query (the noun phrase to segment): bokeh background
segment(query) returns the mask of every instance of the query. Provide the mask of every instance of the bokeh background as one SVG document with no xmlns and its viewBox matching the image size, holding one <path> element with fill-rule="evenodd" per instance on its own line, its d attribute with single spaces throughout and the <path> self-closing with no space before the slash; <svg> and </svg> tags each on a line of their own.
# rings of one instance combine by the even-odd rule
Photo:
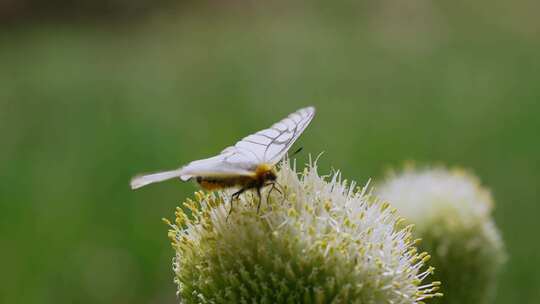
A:
<svg viewBox="0 0 540 304">
<path fill-rule="evenodd" d="M 0 4 L 0 303 L 176 303 L 170 263 L 173 255 L 161 217 L 171 218 L 175 207 L 197 188 L 191 183 L 167 182 L 132 192 L 127 183 L 135 173 L 173 168 L 194 159 L 212 155 L 241 137 L 265 127 L 302 106 L 315 104 L 319 113 L 298 144 L 305 148 L 299 159 L 304 162 L 307 154 L 326 151 L 321 160 L 322 171 L 339 167 L 346 177 L 365 183 L 369 178 L 380 179 L 387 168 L 398 167 L 408 160 L 461 166 L 473 170 L 493 192 L 496 204 L 495 218 L 507 245 L 510 258 L 501 276 L 496 303 L 536 303 L 540 297 L 539 187 L 540 175 L 540 1 L 461 0 L 444 2 L 424 0 L 392 1 L 157 1 L 137 0 L 64 1 L 2 0 Z"/>
</svg>

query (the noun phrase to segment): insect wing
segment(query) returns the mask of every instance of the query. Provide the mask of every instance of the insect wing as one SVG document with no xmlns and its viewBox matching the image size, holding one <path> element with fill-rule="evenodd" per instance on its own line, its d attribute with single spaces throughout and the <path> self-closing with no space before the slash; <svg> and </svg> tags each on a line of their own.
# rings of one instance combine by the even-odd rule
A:
<svg viewBox="0 0 540 304">
<path fill-rule="evenodd" d="M 255 170 L 258 165 L 262 163 L 266 163 L 275 164 L 280 161 L 301 134 L 309 124 L 315 113 L 314 107 L 307 107 L 294 112 L 284 119 L 273 125 L 269 128 L 243 138 L 234 145 L 226 148 L 217 156 L 205 159 L 194 161 L 182 168 L 182 172 L 181 179 L 185 181 L 195 176 L 236 176 L 240 175 L 251 176 L 255 174 Z"/>
<path fill-rule="evenodd" d="M 253 135 L 259 138 L 265 138 L 266 142 L 263 155 L 263 161 L 268 163 L 275 164 L 282 159 L 294 143 L 307 127 L 315 115 L 315 108 L 311 107 L 307 107 L 299 110 L 289 115 L 289 116 L 273 125 L 268 129 L 260 131 Z"/>
<path fill-rule="evenodd" d="M 222 177 L 229 176 L 250 176 L 254 174 L 254 171 L 257 164 L 250 159 L 240 158 L 241 154 L 236 153 L 235 151 L 230 150 L 228 151 L 224 151 L 218 155 L 210 158 L 194 161 L 188 164 L 181 169 L 181 174 L 180 178 L 185 181 L 186 181 L 195 176 L 213 177 L 222 176 Z"/>
</svg>

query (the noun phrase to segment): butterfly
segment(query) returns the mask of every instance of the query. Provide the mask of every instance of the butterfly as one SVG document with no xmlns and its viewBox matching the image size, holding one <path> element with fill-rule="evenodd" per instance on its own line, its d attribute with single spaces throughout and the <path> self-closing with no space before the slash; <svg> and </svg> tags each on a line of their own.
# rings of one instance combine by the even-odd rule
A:
<svg viewBox="0 0 540 304">
<path fill-rule="evenodd" d="M 315 114 L 315 107 L 305 107 L 293 113 L 270 127 L 243 138 L 234 145 L 226 148 L 216 156 L 191 162 L 186 165 L 175 170 L 161 172 L 145 175 L 140 175 L 133 178 L 130 184 L 132 189 L 137 189 L 152 183 L 159 182 L 175 178 L 179 178 L 183 181 L 195 180 L 204 190 L 216 190 L 236 187 L 240 189 L 232 195 L 233 199 L 247 190 L 254 189 L 260 197 L 261 189 L 266 186 L 275 185 L 277 174 L 275 167 L 310 123 Z"/>
</svg>

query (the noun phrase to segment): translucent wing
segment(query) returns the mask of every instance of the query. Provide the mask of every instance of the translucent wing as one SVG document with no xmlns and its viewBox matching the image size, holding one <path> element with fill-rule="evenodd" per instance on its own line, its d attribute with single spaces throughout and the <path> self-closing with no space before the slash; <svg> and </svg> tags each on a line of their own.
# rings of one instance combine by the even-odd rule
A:
<svg viewBox="0 0 540 304">
<path fill-rule="evenodd" d="M 315 110 L 312 106 L 298 110 L 287 117 L 269 128 L 243 138 L 234 145 L 226 148 L 218 156 L 192 162 L 181 169 L 182 175 L 182 180 L 186 180 L 194 176 L 218 176 L 241 175 L 253 175 L 256 167 L 262 163 L 266 163 L 275 164 L 280 161 L 292 145 L 305 129 L 313 118 Z"/>
<path fill-rule="evenodd" d="M 291 114 L 287 117 L 279 122 L 273 125 L 268 129 L 260 131 L 253 135 L 247 137 L 246 139 L 257 140 L 260 142 L 264 140 L 264 146 L 263 161 L 267 163 L 275 164 L 282 159 L 290 148 L 307 127 L 315 115 L 315 107 L 308 107 L 299 110 Z"/>
<path fill-rule="evenodd" d="M 194 161 L 181 168 L 175 170 L 158 172 L 154 173 L 135 176 L 130 183 L 132 189 L 137 189 L 150 184 L 167 180 L 179 177 L 181 180 L 186 181 L 194 177 L 200 176 L 209 177 L 229 177 L 241 175 L 250 176 L 255 174 L 255 170 L 256 164 L 248 160 L 240 161 L 239 157 L 236 162 L 230 162 L 225 159 L 229 156 L 233 154 L 233 151 L 225 153 L 225 151 L 215 157 Z"/>
<path fill-rule="evenodd" d="M 269 128 L 248 136 L 242 139 L 233 146 L 225 148 L 219 155 L 205 159 L 194 161 L 179 169 L 138 176 L 134 177 L 131 182 L 131 188 L 136 189 L 149 184 L 179 177 L 185 181 L 193 177 L 202 176 L 206 177 L 233 176 L 253 176 L 258 165 L 262 163 L 275 164 L 280 161 L 308 125 L 314 116 L 316 110 L 312 107 L 306 107 L 291 114 L 284 119 L 273 125 Z"/>
<path fill-rule="evenodd" d="M 200 176 L 210 177 L 215 176 L 234 176 L 241 175 L 250 176 L 254 175 L 257 164 L 254 159 L 246 157 L 236 151 L 224 151 L 220 154 L 210 158 L 194 161 L 188 164 L 180 169 L 180 178 L 185 181 L 193 177 Z"/>
</svg>

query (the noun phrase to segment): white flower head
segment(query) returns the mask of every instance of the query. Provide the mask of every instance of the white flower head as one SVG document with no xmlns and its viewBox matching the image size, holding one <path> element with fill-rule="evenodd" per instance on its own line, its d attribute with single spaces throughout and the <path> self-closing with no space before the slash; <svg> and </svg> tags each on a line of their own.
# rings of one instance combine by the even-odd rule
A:
<svg viewBox="0 0 540 304">
<path fill-rule="evenodd" d="M 478 179 L 465 171 L 460 169 L 448 170 L 442 167 L 430 169 L 419 170 L 409 167 L 399 174 L 392 173 L 383 184 L 378 187 L 377 193 L 380 198 L 391 203 L 404 217 L 417 225 L 417 229 L 423 229 L 422 225 L 432 219 L 437 219 L 442 214 L 451 213 L 453 217 L 464 225 L 470 225 L 478 220 L 489 218 L 493 206 L 491 194 L 487 189 L 481 187 Z"/>
<path fill-rule="evenodd" d="M 493 204 L 490 192 L 482 186 L 477 178 L 461 169 L 448 170 L 442 167 L 430 169 L 417 169 L 409 167 L 399 174 L 392 174 L 378 187 L 377 195 L 386 201 L 390 202 L 407 221 L 416 225 L 415 236 L 421 238 L 420 248 L 431 253 L 433 257 L 432 264 L 437 268 L 436 279 L 444 282 L 445 289 L 444 303 L 490 303 L 494 295 L 497 274 L 505 259 L 505 252 L 502 240 L 491 216 Z"/>
<path fill-rule="evenodd" d="M 318 176 L 316 163 L 311 163 L 299 176 L 286 160 L 277 175 L 281 193 L 264 189 L 260 214 L 255 210 L 259 200 L 257 195 L 249 192 L 233 203 L 235 208 L 229 218 L 230 192 L 196 193 L 196 200 L 188 200 L 185 205 L 192 215 L 187 215 L 178 207 L 175 223 L 170 223 L 170 236 L 176 255 L 173 265 L 181 303 L 411 303 L 416 303 L 441 294 L 435 292 L 440 282 L 422 283 L 433 272 L 433 268 L 424 266 L 430 255 L 417 251 L 410 226 L 402 227 L 394 209 L 374 197 L 366 187 L 359 189 L 354 182 L 350 183 L 342 179 L 338 171 L 327 177 Z"/>
</svg>

